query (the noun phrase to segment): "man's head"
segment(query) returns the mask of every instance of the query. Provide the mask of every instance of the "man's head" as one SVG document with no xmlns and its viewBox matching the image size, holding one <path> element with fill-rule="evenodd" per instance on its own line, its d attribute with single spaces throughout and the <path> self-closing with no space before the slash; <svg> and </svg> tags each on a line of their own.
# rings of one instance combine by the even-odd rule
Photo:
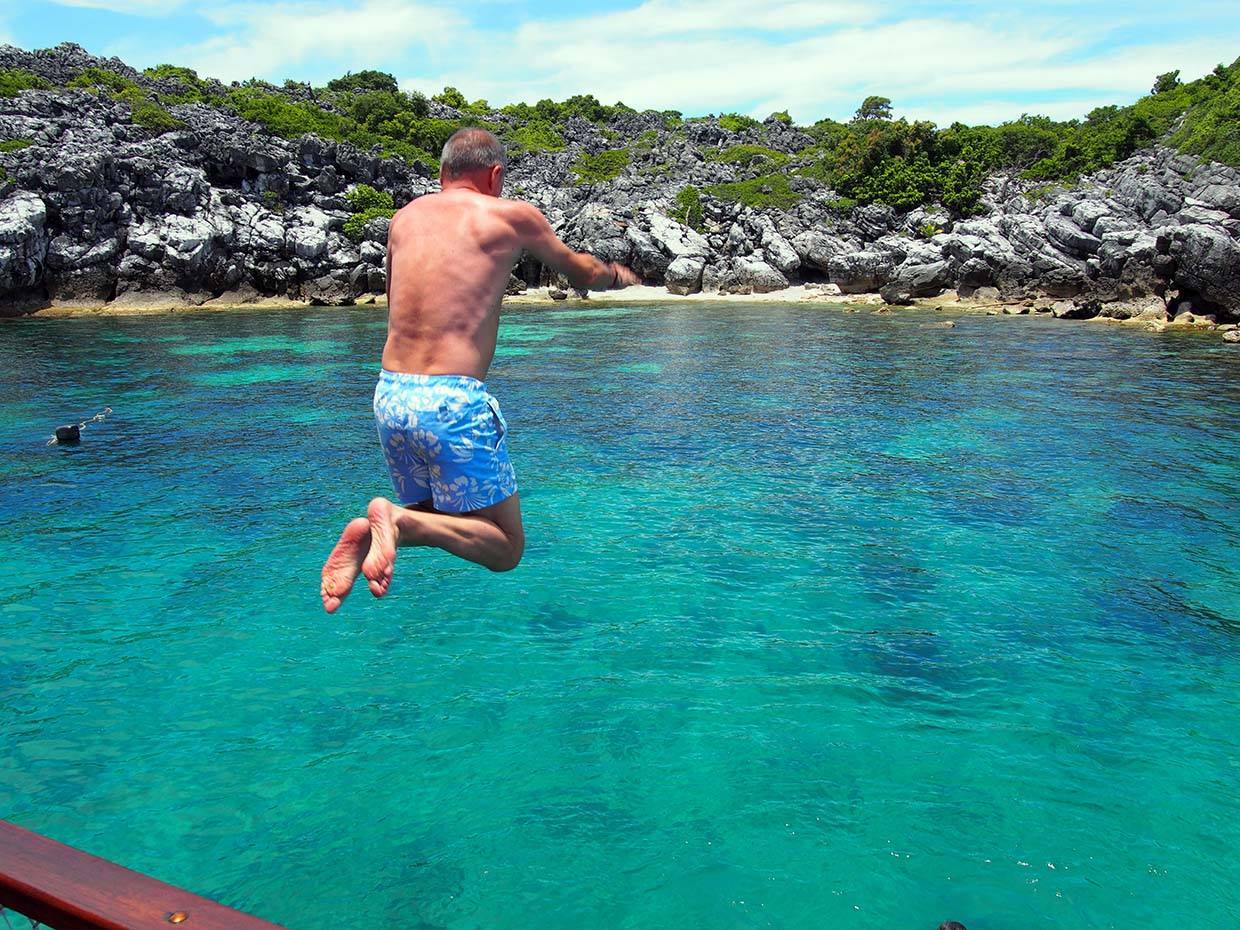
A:
<svg viewBox="0 0 1240 930">
<path fill-rule="evenodd" d="M 463 184 L 473 187 L 485 194 L 498 197 L 501 193 L 506 162 L 506 156 L 502 145 L 492 133 L 478 128 L 465 128 L 454 133 L 444 146 L 441 157 L 440 181 L 443 188 Z"/>
</svg>

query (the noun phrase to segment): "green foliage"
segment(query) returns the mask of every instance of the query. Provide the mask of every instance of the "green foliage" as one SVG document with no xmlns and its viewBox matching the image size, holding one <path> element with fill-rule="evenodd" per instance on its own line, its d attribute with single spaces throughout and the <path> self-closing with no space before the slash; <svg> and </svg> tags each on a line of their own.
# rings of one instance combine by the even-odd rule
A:
<svg viewBox="0 0 1240 930">
<path fill-rule="evenodd" d="M 1151 94 L 1155 95 L 1168 92 L 1173 90 L 1181 85 L 1179 69 L 1174 71 L 1158 75 L 1152 88 Z"/>
<path fill-rule="evenodd" d="M 929 222 L 919 227 L 917 231 L 920 236 L 925 239 L 930 239 L 942 232 L 942 228 L 933 222 Z"/>
<path fill-rule="evenodd" d="M 852 198 L 842 197 L 830 201 L 826 204 L 827 208 L 837 212 L 844 213 L 850 212 L 858 206 L 858 202 Z"/>
<path fill-rule="evenodd" d="M 892 113 L 892 102 L 889 98 L 880 96 L 868 96 L 863 102 L 856 112 L 854 119 L 858 121 L 877 120 L 890 120 Z"/>
<path fill-rule="evenodd" d="M 520 123 L 539 121 L 554 124 L 561 124 L 575 116 L 597 123 L 610 122 L 621 116 L 630 115 L 637 112 L 620 101 L 612 106 L 603 105 L 592 95 L 575 95 L 560 103 L 547 99 L 542 99 L 532 106 L 523 102 L 502 107 L 501 112 L 515 119 Z"/>
<path fill-rule="evenodd" d="M 732 113 L 720 115 L 718 121 L 721 128 L 730 132 L 741 132 L 750 129 L 757 129 L 761 127 L 761 123 L 757 120 L 750 117 Z"/>
<path fill-rule="evenodd" d="M 390 193 L 378 190 L 366 184 L 358 184 L 346 193 L 346 200 L 352 212 L 359 213 L 374 209 L 394 210 L 394 200 Z"/>
<path fill-rule="evenodd" d="M 180 127 L 181 123 L 167 110 L 152 100 L 136 82 L 108 69 L 91 66 L 69 82 L 66 86 L 104 92 L 109 97 L 130 106 L 132 122 L 155 132 L 164 132 Z"/>
<path fill-rule="evenodd" d="M 160 102 L 172 105 L 209 101 L 212 95 L 206 82 L 202 80 L 194 70 L 167 64 L 163 64 L 146 69 L 143 73 L 147 78 L 176 86 L 178 90 L 169 94 L 160 93 Z"/>
<path fill-rule="evenodd" d="M 364 70 L 356 73 L 350 72 L 341 77 L 328 81 L 327 88 L 333 92 L 361 94 L 372 92 L 383 92 L 395 95 L 399 89 L 396 79 L 389 73 L 373 70 Z"/>
<path fill-rule="evenodd" d="M 682 112 L 673 110 L 665 110 L 660 112 L 665 128 L 670 130 L 680 127 L 684 121 Z"/>
<path fill-rule="evenodd" d="M 0 69 L 0 97 L 13 97 L 22 91 L 36 89 L 45 89 L 49 86 L 47 82 L 31 72 L 23 69 Z"/>
<path fill-rule="evenodd" d="M 385 156 L 398 156 L 437 168 L 439 162 L 428 152 L 440 150 L 447 139 L 464 124 L 455 121 L 418 116 L 426 111 L 425 98 L 414 95 L 376 91 L 342 97 L 344 114 L 331 111 L 305 101 L 293 101 L 261 85 L 247 85 L 231 90 L 223 102 L 224 106 L 241 117 L 258 123 L 274 134 L 289 138 L 298 138 L 311 132 L 330 140 L 350 142 L 364 151 L 377 146 Z"/>
<path fill-rule="evenodd" d="M 264 206 L 273 212 L 277 212 L 283 209 L 283 202 L 278 192 L 273 190 L 267 190 L 262 193 L 260 199 Z"/>
<path fill-rule="evenodd" d="M 133 81 L 111 70 L 91 66 L 69 81 L 67 86 L 72 88 L 93 89 L 103 89 L 118 94 L 128 90 L 138 89 L 138 85 Z"/>
<path fill-rule="evenodd" d="M 1023 195 L 1025 199 L 1035 202 L 1045 203 L 1050 201 L 1058 193 L 1064 189 L 1058 184 L 1049 183 L 1033 187 L 1025 191 Z"/>
<path fill-rule="evenodd" d="M 394 211 L 376 208 L 352 215 L 345 222 L 342 228 L 343 234 L 353 242 L 360 243 L 364 237 L 366 225 L 375 219 L 389 219 L 394 215 Z"/>
<path fill-rule="evenodd" d="M 344 140 L 348 134 L 346 120 L 342 116 L 307 102 L 293 102 L 260 86 L 249 85 L 233 89 L 227 95 L 224 102 L 226 107 L 240 117 L 260 124 L 274 134 L 288 138 L 296 138 L 313 132 L 328 139 Z"/>
<path fill-rule="evenodd" d="M 347 193 L 346 198 L 352 213 L 343 226 L 343 234 L 354 242 L 360 242 L 364 235 L 365 226 L 374 219 L 390 218 L 395 214 L 394 201 L 391 194 L 364 184 L 358 184 Z"/>
<path fill-rule="evenodd" d="M 463 110 L 469 105 L 467 100 L 463 94 L 455 87 L 448 86 L 444 88 L 441 93 L 433 96 L 434 101 L 449 107 L 459 110 Z"/>
<path fill-rule="evenodd" d="M 721 150 L 709 152 L 706 160 L 717 162 L 740 165 L 748 167 L 758 162 L 765 162 L 772 166 L 780 166 L 788 162 L 789 156 L 784 153 L 760 145 L 750 144 L 737 144 Z"/>
<path fill-rule="evenodd" d="M 581 154 L 572 166 L 578 184 L 602 183 L 613 179 L 621 174 L 630 161 L 629 152 L 625 149 L 614 149 L 601 152 L 595 155 Z"/>
<path fill-rule="evenodd" d="M 634 140 L 631 147 L 637 150 L 649 151 L 653 149 L 658 140 L 658 131 L 651 129 L 643 132 Z"/>
<path fill-rule="evenodd" d="M 703 228 L 703 212 L 700 193 L 696 187 L 690 185 L 681 189 L 677 194 L 672 218 L 683 224 L 697 231 L 701 232 Z"/>
<path fill-rule="evenodd" d="M 167 110 L 154 102 L 139 88 L 135 86 L 111 95 L 115 99 L 130 106 L 132 122 L 149 130 L 161 133 L 179 128 L 183 125 Z"/>
<path fill-rule="evenodd" d="M 768 116 L 767 120 L 779 122 L 785 125 L 792 126 L 792 118 L 787 110 L 773 112 L 773 113 Z"/>
<path fill-rule="evenodd" d="M 17 138 L 0 142 L 0 154 L 8 154 L 23 150 L 33 145 L 33 140 L 26 138 Z"/>
<path fill-rule="evenodd" d="M 1209 94 L 1201 94 L 1198 102 L 1186 115 L 1182 126 L 1170 140 L 1182 151 L 1240 168 L 1240 58 L 1229 67 L 1217 69 L 1201 81 L 1209 83 Z"/>
<path fill-rule="evenodd" d="M 758 209 L 774 208 L 784 210 L 789 209 L 799 201 L 800 195 L 793 191 L 787 175 L 779 174 L 763 176 L 753 179 L 714 185 L 705 189 L 707 193 L 722 200 Z"/>
<path fill-rule="evenodd" d="M 556 127 L 545 120 L 535 119 L 509 133 L 507 139 L 516 150 L 525 152 L 560 151 L 565 147 L 565 140 Z"/>
</svg>

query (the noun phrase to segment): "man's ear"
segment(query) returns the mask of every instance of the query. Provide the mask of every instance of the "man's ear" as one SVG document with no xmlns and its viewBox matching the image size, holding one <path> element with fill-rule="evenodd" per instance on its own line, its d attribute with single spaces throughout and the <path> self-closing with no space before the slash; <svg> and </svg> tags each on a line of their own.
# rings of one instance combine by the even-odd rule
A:
<svg viewBox="0 0 1240 930">
<path fill-rule="evenodd" d="M 498 198 L 502 193 L 504 177 L 504 167 L 501 165 L 496 165 L 492 167 L 490 179 L 492 192 Z"/>
</svg>

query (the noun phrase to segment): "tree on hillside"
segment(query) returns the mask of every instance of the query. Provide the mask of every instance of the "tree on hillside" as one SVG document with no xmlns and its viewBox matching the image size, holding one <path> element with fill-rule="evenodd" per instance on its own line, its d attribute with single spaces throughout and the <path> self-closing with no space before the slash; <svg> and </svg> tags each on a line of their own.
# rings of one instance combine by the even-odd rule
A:
<svg viewBox="0 0 1240 930">
<path fill-rule="evenodd" d="M 1155 95 L 1173 90 L 1177 87 L 1181 86 L 1181 82 L 1179 78 L 1180 71 L 1178 70 L 1158 75 L 1153 86 L 1151 93 Z"/>
<path fill-rule="evenodd" d="M 398 86 L 397 82 L 393 75 L 375 70 L 364 70 L 356 73 L 348 72 L 345 76 L 328 81 L 328 90 L 343 93 L 364 93 L 376 91 L 383 91 L 391 93 L 397 92 Z"/>
<path fill-rule="evenodd" d="M 464 95 L 457 88 L 450 86 L 446 86 L 440 94 L 435 95 L 431 98 L 437 102 L 457 110 L 463 110 L 468 106 L 468 102 Z"/>
<path fill-rule="evenodd" d="M 858 121 L 871 120 L 890 120 L 892 113 L 892 101 L 888 98 L 880 96 L 870 96 L 865 99 L 856 113 L 854 119 Z"/>
</svg>

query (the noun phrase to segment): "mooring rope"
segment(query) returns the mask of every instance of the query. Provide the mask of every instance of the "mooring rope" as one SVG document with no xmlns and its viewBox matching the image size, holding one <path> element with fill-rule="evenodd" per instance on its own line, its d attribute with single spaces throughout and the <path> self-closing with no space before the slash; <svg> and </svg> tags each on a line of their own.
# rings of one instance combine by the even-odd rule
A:
<svg viewBox="0 0 1240 930">
<path fill-rule="evenodd" d="M 103 410 L 91 417 L 76 424 L 76 430 L 79 432 L 88 425 L 93 423 L 100 422 L 108 415 L 112 413 L 112 407 L 105 407 Z M 48 440 L 47 445 L 49 446 L 58 444 L 59 440 L 54 433 L 53 436 Z"/>
</svg>

